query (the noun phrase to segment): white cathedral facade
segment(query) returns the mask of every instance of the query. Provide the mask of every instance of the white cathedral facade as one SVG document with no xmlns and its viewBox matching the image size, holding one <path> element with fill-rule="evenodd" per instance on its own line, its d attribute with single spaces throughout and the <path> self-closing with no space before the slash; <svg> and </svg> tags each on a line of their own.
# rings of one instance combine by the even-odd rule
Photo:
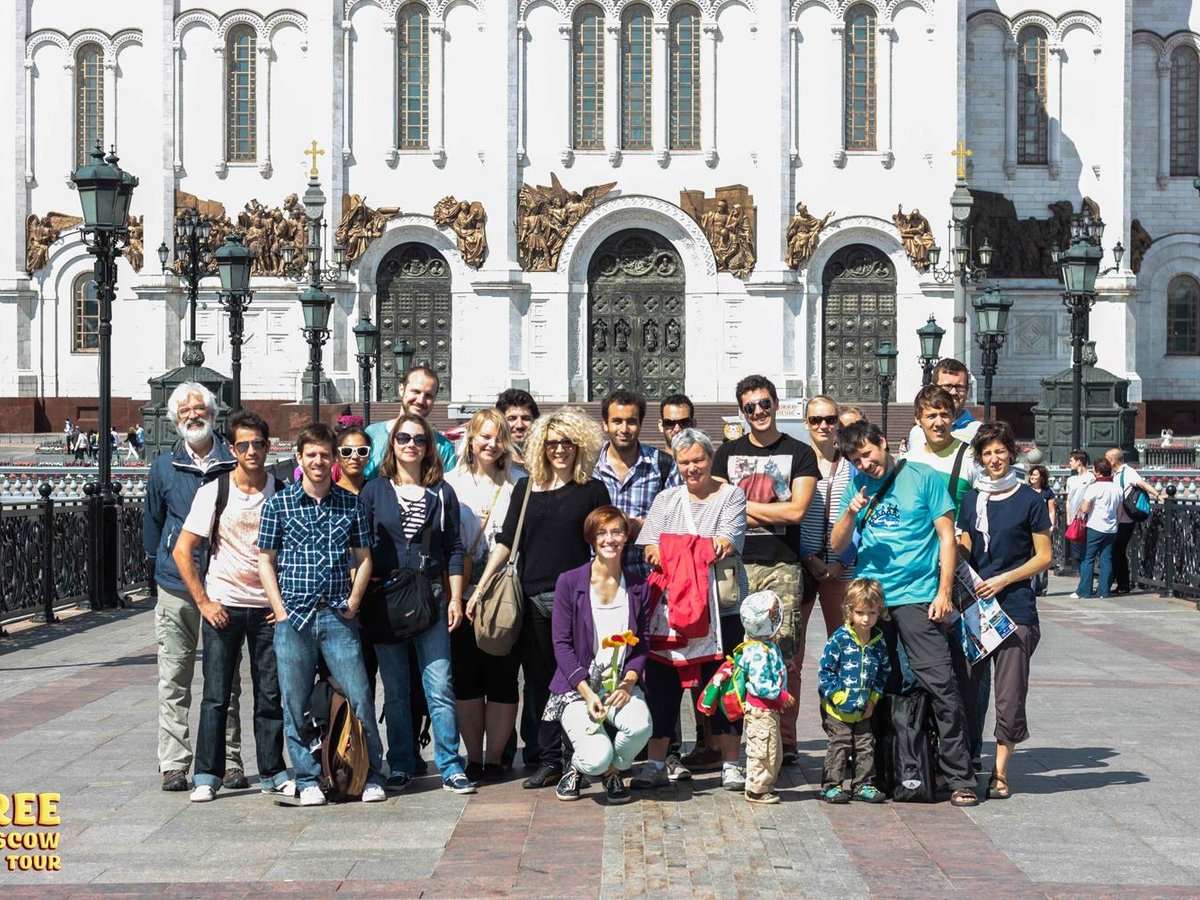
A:
<svg viewBox="0 0 1200 900">
<path fill-rule="evenodd" d="M 122 168 L 140 177 L 131 212 L 140 218 L 142 260 L 121 260 L 113 323 L 115 397 L 147 398 L 147 379 L 177 366 L 189 325 L 185 290 L 154 254 L 183 205 L 221 206 L 234 225 L 257 209 L 277 226 L 315 158 L 326 197 L 327 252 L 349 197 L 374 216 L 349 265 L 327 289 L 335 299 L 323 361 L 338 401 L 359 400 L 353 327 L 368 315 L 385 337 L 376 396 L 394 398 L 391 346 L 402 337 L 443 374 L 443 399 L 480 402 L 517 383 L 547 402 L 594 399 L 619 382 L 658 396 L 679 388 L 696 400 L 730 402 L 738 378 L 761 371 L 793 397 L 825 391 L 850 402 L 874 399 L 873 348 L 888 340 L 899 350 L 898 402 L 920 387 L 917 329 L 932 315 L 947 332 L 941 354 L 964 356 L 978 373 L 971 300 L 983 283 L 956 288 L 927 257 L 936 242 L 942 268 L 952 256 L 948 231 L 960 139 L 971 151 L 964 172 L 973 195 L 972 260 L 985 239 L 995 252 L 989 279 L 1015 301 L 995 383 L 1000 401 L 1028 406 L 1041 397 L 1040 379 L 1069 366 L 1069 319 L 1048 251 L 1062 242 L 1067 214 L 1091 202 L 1106 222 L 1104 268 L 1090 329 L 1101 367 L 1127 379 L 1151 426 L 1194 427 L 1200 383 L 1200 199 L 1191 181 L 1200 171 L 1200 6 L 1167 0 L 1098 0 L 1085 8 L 1060 0 L 647 0 L 216 0 L 16 1 L 0 19 L 0 92 L 15 102 L 0 152 L 0 398 L 95 398 L 97 366 L 91 260 L 78 234 L 66 227 L 39 255 L 26 241 L 31 217 L 80 214 L 70 175 L 96 140 L 116 148 Z M 295 280 L 258 274 L 246 323 L 242 396 L 247 403 L 299 400 L 308 355 Z M 210 367 L 229 372 L 228 336 L 212 278 L 201 289 L 196 325 Z M 464 203 L 457 221 L 434 212 L 446 196 Z M 1127 251 L 1118 267 L 1110 250 L 1119 240 Z"/>
</svg>

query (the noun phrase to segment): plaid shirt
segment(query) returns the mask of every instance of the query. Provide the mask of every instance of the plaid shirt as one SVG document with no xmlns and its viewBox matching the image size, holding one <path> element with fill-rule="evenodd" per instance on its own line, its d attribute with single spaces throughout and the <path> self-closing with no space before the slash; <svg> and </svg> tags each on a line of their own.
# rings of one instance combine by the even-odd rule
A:
<svg viewBox="0 0 1200 900">
<path fill-rule="evenodd" d="M 661 476 L 659 465 L 659 450 L 639 442 L 637 459 L 628 471 L 623 481 L 618 477 L 608 458 L 609 442 L 604 442 L 593 473 L 607 488 L 613 504 L 628 516 L 642 520 L 646 517 L 656 496 L 663 490 L 683 483 L 677 467 L 671 461 L 665 481 Z M 650 567 L 644 560 L 642 548 L 635 546 L 631 540 L 624 551 L 622 564 L 624 568 L 644 576 L 649 573 Z"/>
<path fill-rule="evenodd" d="M 346 608 L 351 587 L 348 548 L 370 547 L 370 533 L 358 496 L 335 485 L 320 503 L 304 492 L 302 481 L 297 481 L 268 499 L 262 509 L 257 546 L 264 550 L 279 550 L 276 565 L 280 592 L 289 621 L 297 631 L 304 631 L 313 620 L 319 604 L 336 609 Z"/>
</svg>

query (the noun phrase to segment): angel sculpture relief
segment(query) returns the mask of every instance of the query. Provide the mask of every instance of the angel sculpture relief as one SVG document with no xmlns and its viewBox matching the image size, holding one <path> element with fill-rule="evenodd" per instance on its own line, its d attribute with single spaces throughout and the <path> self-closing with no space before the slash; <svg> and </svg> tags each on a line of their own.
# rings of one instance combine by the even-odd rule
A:
<svg viewBox="0 0 1200 900">
<path fill-rule="evenodd" d="M 399 207 L 384 207 L 374 209 L 365 204 L 363 197 L 357 194 L 343 195 L 342 208 L 342 216 L 335 234 L 336 242 L 345 247 L 345 264 L 348 266 L 363 255 L 370 243 L 383 234 L 387 221 L 399 214 Z"/>
<path fill-rule="evenodd" d="M 821 232 L 834 213 L 831 211 L 819 219 L 808 212 L 807 204 L 799 203 L 796 208 L 796 215 L 789 224 L 786 235 L 787 245 L 786 262 L 789 268 L 798 269 L 810 259 L 818 244 Z"/>
<path fill-rule="evenodd" d="M 551 173 L 551 187 L 522 185 L 518 193 L 518 210 L 516 227 L 518 258 L 524 271 L 554 271 L 557 267 L 560 252 L 571 231 L 586 214 L 615 186 L 615 182 L 588 187 L 582 193 L 565 191 L 555 174 Z"/>
<path fill-rule="evenodd" d="M 437 226 L 450 228 L 455 232 L 457 247 L 467 265 L 477 269 L 481 268 L 487 254 L 487 244 L 485 227 L 486 215 L 482 204 L 477 201 L 470 202 L 457 200 L 452 196 L 445 196 L 435 205 L 433 216 Z"/>
<path fill-rule="evenodd" d="M 60 237 L 62 232 L 81 224 L 81 218 L 56 212 L 50 212 L 40 218 L 35 214 L 29 214 L 26 223 L 26 273 L 30 275 L 48 266 L 50 248 Z"/>
<path fill-rule="evenodd" d="M 132 216 L 128 216 L 128 245 L 124 252 L 124 256 L 135 272 L 140 272 L 144 263 L 144 216 Z"/>
<path fill-rule="evenodd" d="M 893 216 L 893 222 L 900 232 L 902 242 L 906 253 L 917 271 L 924 272 L 930 268 L 929 249 L 935 243 L 929 221 L 915 207 L 909 214 L 903 214 L 902 204 Z"/>
</svg>

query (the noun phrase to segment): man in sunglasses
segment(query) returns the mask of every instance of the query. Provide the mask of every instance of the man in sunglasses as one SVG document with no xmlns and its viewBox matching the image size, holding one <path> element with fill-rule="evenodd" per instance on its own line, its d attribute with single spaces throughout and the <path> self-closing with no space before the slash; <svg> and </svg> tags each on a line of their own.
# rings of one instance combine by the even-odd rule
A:
<svg viewBox="0 0 1200 900">
<path fill-rule="evenodd" d="M 264 503 L 282 485 L 269 475 L 265 466 L 269 444 L 269 426 L 261 416 L 244 408 L 230 416 L 227 425 L 238 467 L 199 487 L 172 556 L 201 616 L 205 651 L 203 656 L 204 696 L 197 735 L 193 802 L 212 801 L 226 776 L 225 729 L 234 677 L 243 643 L 250 655 L 254 693 L 254 731 L 261 792 L 276 793 L 288 776 L 283 754 L 283 717 L 273 637 L 274 615 L 259 576 L 257 545 L 260 516 Z M 206 542 L 209 565 L 203 582 L 194 560 L 193 552 Z"/>
<path fill-rule="evenodd" d="M 180 383 L 168 400 L 167 413 L 180 438 L 169 453 L 159 453 L 151 467 L 144 510 L 143 539 L 147 557 L 154 560 L 158 592 L 155 620 L 159 685 L 158 761 L 164 791 L 183 791 L 189 788 L 188 775 L 193 757 L 189 728 L 191 690 L 202 617 L 179 571 L 173 555 L 174 545 L 200 486 L 230 471 L 237 464 L 225 440 L 213 431 L 218 402 L 208 388 L 198 383 Z M 225 786 L 234 789 L 247 787 L 240 755 L 239 695 L 240 685 L 235 675 L 226 734 Z M 192 557 L 198 573 L 207 571 L 208 557 L 197 547 Z"/>
<path fill-rule="evenodd" d="M 672 443 L 675 437 L 684 429 L 694 427 L 694 407 L 692 402 L 685 394 L 675 393 L 663 398 L 660 404 L 660 417 L 659 428 L 663 436 L 664 444 L 668 452 L 672 452 Z"/>
<path fill-rule="evenodd" d="M 417 415 L 427 419 L 432 410 L 440 385 L 440 379 L 436 372 L 427 366 L 419 364 L 411 367 L 404 374 L 401 393 L 401 404 L 403 413 Z M 366 433 L 371 442 L 373 449 L 363 476 L 368 480 L 376 476 L 391 443 L 390 436 L 395 419 L 374 423 L 366 428 Z M 452 471 L 456 462 L 456 456 L 453 442 L 440 432 L 434 431 L 437 448 L 445 472 Z"/>
</svg>

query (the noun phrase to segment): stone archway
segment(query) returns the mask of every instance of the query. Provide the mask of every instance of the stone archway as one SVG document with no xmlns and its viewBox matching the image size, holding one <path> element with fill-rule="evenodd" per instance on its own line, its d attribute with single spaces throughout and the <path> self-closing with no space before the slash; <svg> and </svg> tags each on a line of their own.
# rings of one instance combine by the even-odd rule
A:
<svg viewBox="0 0 1200 900">
<path fill-rule="evenodd" d="M 875 355 L 876 348 L 886 341 L 896 345 L 896 270 L 888 256 L 876 248 L 865 244 L 852 244 L 838 250 L 822 270 L 823 323 L 822 349 L 822 391 L 842 403 L 878 402 L 879 392 Z M 893 383 L 890 400 L 895 398 Z"/>
<path fill-rule="evenodd" d="M 439 375 L 438 399 L 444 401 L 451 397 L 452 361 L 452 308 L 450 267 L 441 253 L 424 243 L 411 242 L 399 245 L 388 252 L 381 261 L 375 276 L 376 292 L 376 321 L 380 330 L 381 347 L 377 385 L 377 400 L 397 401 L 400 386 L 397 382 L 402 372 L 396 371 L 394 348 L 399 339 L 407 340 L 413 351 L 413 363 L 429 366 Z"/>
<path fill-rule="evenodd" d="M 684 390 L 685 366 L 685 279 L 682 261 L 670 241 L 655 232 L 643 229 L 630 229 L 614 233 L 603 242 L 590 259 L 588 271 L 588 391 L 590 400 L 599 400 L 618 387 L 633 390 L 652 401 Z"/>
</svg>

